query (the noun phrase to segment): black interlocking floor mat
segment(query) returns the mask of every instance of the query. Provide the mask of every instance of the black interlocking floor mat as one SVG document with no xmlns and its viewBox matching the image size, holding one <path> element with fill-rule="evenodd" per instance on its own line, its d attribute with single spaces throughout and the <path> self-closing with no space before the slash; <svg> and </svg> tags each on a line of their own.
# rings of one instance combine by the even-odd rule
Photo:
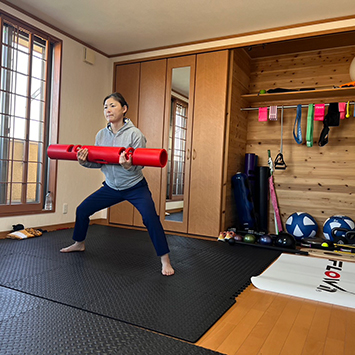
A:
<svg viewBox="0 0 355 355">
<path fill-rule="evenodd" d="M 235 297 L 250 284 L 250 277 L 258 275 L 280 255 L 279 251 L 270 250 L 242 245 L 230 246 L 224 243 L 168 235 L 168 240 L 171 251 L 171 261 L 177 273 L 171 277 L 163 277 L 160 272 L 160 260 L 156 255 L 147 232 L 130 230 L 104 226 L 89 226 L 85 253 L 59 253 L 59 249 L 71 243 L 72 230 L 62 230 L 45 234 L 41 237 L 22 240 L 5 240 L 0 242 L 0 284 L 9 288 L 107 317 L 108 317 L 191 342 L 196 342 L 235 302 Z"/>
<path fill-rule="evenodd" d="M 88 312 L 9 289 L 0 286 L 0 355 L 65 354 L 97 354 L 130 355 L 161 355 L 174 354 L 197 355 L 210 355 L 219 353 L 181 341 L 151 332 L 105 317 Z"/>
</svg>

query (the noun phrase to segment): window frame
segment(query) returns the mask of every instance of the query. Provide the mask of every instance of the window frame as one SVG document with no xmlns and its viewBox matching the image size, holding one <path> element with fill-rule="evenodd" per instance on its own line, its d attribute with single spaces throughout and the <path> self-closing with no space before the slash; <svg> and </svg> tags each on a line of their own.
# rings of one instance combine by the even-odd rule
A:
<svg viewBox="0 0 355 355">
<path fill-rule="evenodd" d="M 46 49 L 48 58 L 49 51 L 51 51 L 50 62 L 47 63 L 46 70 L 46 80 L 44 118 L 42 162 L 43 166 L 42 172 L 39 202 L 26 202 L 26 196 L 22 196 L 21 203 L 9 205 L 9 204 L 0 205 L 0 217 L 9 216 L 23 215 L 55 212 L 57 169 L 57 161 L 47 158 L 47 148 L 49 144 L 54 144 L 58 143 L 58 136 L 60 101 L 62 54 L 63 41 L 54 36 L 1 10 L 0 11 L 0 21 L 1 35 L 0 56 L 1 60 L 0 65 L 2 69 L 2 58 L 3 28 L 4 21 L 22 28 L 28 31 L 33 35 L 40 37 L 47 42 Z M 53 199 L 53 209 L 50 211 L 44 210 L 44 200 L 47 191 L 51 191 Z M 29 136 L 26 136 L 24 142 L 28 147 L 30 142 Z M 30 120 L 28 111 L 26 115 L 26 120 Z M 22 189 L 22 195 L 25 194 L 26 189 Z M 28 185 L 26 177 L 26 182 L 24 184 Z M 1 79 L 1 71 L 0 73 L 0 81 Z M 28 76 L 31 77 L 31 72 Z"/>
<path fill-rule="evenodd" d="M 171 118 L 172 122 L 171 143 L 171 152 L 170 167 L 170 171 L 169 182 L 166 195 L 167 201 L 179 201 L 183 200 L 184 196 L 185 187 L 185 180 L 186 148 L 186 141 L 187 137 L 185 132 L 185 139 L 179 139 L 185 142 L 185 149 L 181 151 L 184 157 L 183 162 L 183 166 L 181 171 L 179 170 L 176 174 L 175 167 L 175 160 L 174 160 L 176 148 L 175 146 L 175 142 L 177 138 L 175 133 L 177 125 L 176 123 L 177 111 L 177 106 L 182 106 L 185 110 L 185 115 L 180 117 L 186 121 L 185 127 L 179 126 L 179 128 L 187 132 L 187 127 L 188 113 L 189 107 L 188 103 L 172 95 L 171 102 Z M 177 174 L 182 174 L 183 180 L 182 184 L 180 184 L 182 187 L 182 194 L 175 194 L 174 186 L 177 186 L 176 182 L 177 178 Z"/>
</svg>

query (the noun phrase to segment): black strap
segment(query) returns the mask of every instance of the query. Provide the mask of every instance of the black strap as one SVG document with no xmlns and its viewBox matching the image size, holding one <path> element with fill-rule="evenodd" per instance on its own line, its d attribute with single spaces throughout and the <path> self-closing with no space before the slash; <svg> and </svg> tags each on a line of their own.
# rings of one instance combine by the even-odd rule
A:
<svg viewBox="0 0 355 355">
<path fill-rule="evenodd" d="M 338 103 L 330 103 L 328 108 L 328 112 L 324 119 L 324 121 L 329 127 L 334 126 L 339 126 L 340 122 L 340 118 L 339 105 Z"/>
<path fill-rule="evenodd" d="M 318 145 L 322 147 L 323 146 L 327 144 L 328 142 L 329 127 L 324 125 L 324 127 L 322 131 L 321 132 L 320 137 L 318 143 Z"/>
<path fill-rule="evenodd" d="M 328 143 L 329 133 L 329 127 L 338 126 L 339 126 L 340 122 L 340 116 L 339 107 L 338 103 L 330 103 L 328 108 L 328 112 L 323 121 L 324 126 L 319 138 L 318 145 L 322 147 Z"/>
</svg>

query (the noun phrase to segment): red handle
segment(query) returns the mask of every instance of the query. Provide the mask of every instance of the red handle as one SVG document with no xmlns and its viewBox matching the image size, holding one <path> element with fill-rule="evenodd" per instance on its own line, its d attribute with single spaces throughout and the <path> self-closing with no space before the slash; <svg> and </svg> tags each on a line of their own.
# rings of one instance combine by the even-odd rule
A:
<svg viewBox="0 0 355 355">
<path fill-rule="evenodd" d="M 126 149 L 125 152 L 126 157 L 128 160 L 130 156 L 132 156 L 135 150 L 134 148 L 130 147 Z"/>
<path fill-rule="evenodd" d="M 76 145 L 73 147 L 73 151 L 76 153 L 83 147 L 80 145 Z"/>
</svg>

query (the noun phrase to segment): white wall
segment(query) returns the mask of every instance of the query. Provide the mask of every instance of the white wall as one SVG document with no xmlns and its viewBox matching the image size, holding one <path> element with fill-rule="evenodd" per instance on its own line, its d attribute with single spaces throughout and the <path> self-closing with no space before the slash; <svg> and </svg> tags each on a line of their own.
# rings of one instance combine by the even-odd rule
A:
<svg viewBox="0 0 355 355">
<path fill-rule="evenodd" d="M 105 124 L 102 104 L 103 98 L 111 92 L 113 71 L 112 60 L 95 52 L 96 61 L 94 65 L 83 62 L 83 45 L 59 33 L 1 3 L 0 8 L 9 13 L 63 40 L 61 96 L 60 111 L 59 144 L 94 144 L 95 135 Z M 101 186 L 104 177 L 100 170 L 83 168 L 73 161 L 58 161 L 56 213 L 51 213 L 9 217 L 0 217 L 0 231 L 8 231 L 12 229 L 12 225 L 20 223 L 27 228 L 33 228 L 57 224 L 74 222 L 76 206 L 87 196 Z M 96 213 L 93 218 L 106 218 L 106 211 Z M 62 211 L 63 203 L 68 203 L 68 213 L 63 215 Z"/>
<path fill-rule="evenodd" d="M 243 47 L 263 43 L 273 42 L 295 38 L 307 37 L 316 35 L 320 35 L 335 31 L 337 32 L 354 30 L 355 26 L 355 18 L 350 18 L 348 19 L 344 19 L 324 21 L 318 23 L 306 25 L 297 25 L 287 28 L 273 29 L 249 34 L 232 36 L 226 39 L 214 40 L 193 44 L 184 45 L 171 48 L 162 49 L 124 55 L 113 58 L 113 62 L 121 62 L 135 60 L 142 60 L 147 58 L 168 56 L 192 52 L 196 52 L 210 50 Z"/>
</svg>

